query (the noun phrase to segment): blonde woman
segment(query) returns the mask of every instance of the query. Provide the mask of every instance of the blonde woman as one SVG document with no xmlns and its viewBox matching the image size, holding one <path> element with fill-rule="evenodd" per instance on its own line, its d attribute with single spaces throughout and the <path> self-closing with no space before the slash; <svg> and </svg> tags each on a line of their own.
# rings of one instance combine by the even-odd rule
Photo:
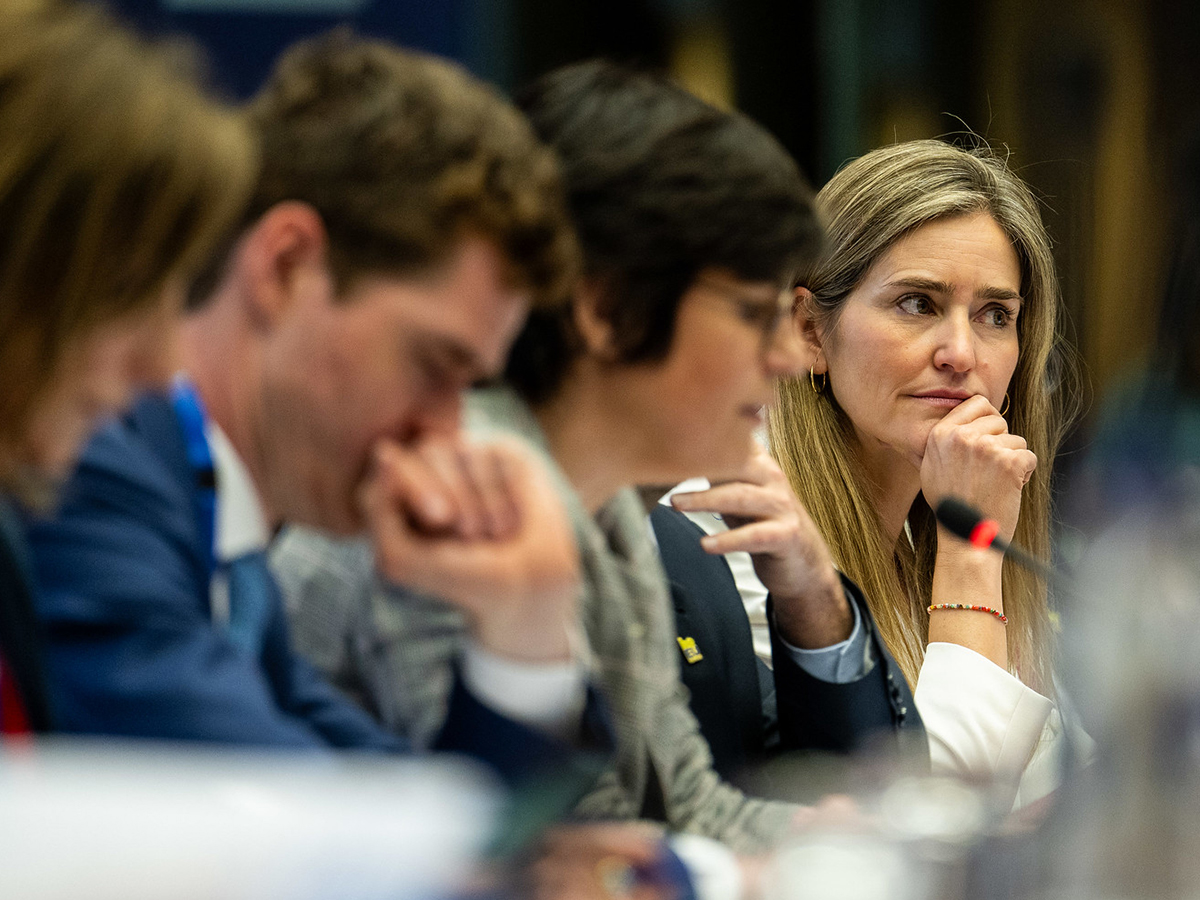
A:
<svg viewBox="0 0 1200 900">
<path fill-rule="evenodd" d="M 1055 709 L 1046 585 L 993 552 L 974 548 L 939 529 L 930 510 L 945 496 L 961 497 L 999 522 L 1000 534 L 1045 559 L 1049 553 L 1051 464 L 1066 422 L 1052 362 L 1060 303 L 1050 245 L 1032 192 L 987 148 L 965 150 L 940 141 L 918 141 L 882 148 L 850 163 L 821 191 L 817 201 L 830 231 L 826 255 L 796 290 L 796 318 L 809 352 L 805 373 L 784 383 L 768 424 L 772 451 L 827 542 L 839 568 L 862 587 L 883 639 L 901 666 L 928 732 L 934 770 L 1020 781 L 1018 805 L 1048 792 L 1055 782 L 1052 747 L 1062 722 Z"/>
</svg>

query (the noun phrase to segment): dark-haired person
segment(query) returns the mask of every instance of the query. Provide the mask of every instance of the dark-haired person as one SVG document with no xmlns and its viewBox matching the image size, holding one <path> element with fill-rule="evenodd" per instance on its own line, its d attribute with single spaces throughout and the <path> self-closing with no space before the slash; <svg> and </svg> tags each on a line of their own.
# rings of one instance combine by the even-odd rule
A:
<svg viewBox="0 0 1200 900">
<path fill-rule="evenodd" d="M 170 351 L 186 280 L 239 213 L 252 185 L 258 155 L 249 129 L 235 114 L 202 96 L 188 74 L 91 5 L 32 5 L 0 11 L 0 298 L 0 734 L 52 731 L 58 721 L 47 685 L 41 633 L 34 614 L 35 584 L 21 519 L 48 509 L 97 421 L 123 407 L 133 390 L 163 382 L 170 372 Z"/>
<path fill-rule="evenodd" d="M 457 433 L 461 389 L 498 371 L 531 303 L 550 304 L 562 296 L 576 262 L 555 161 L 508 102 L 448 63 L 337 32 L 289 50 L 249 110 L 263 146 L 263 167 L 243 228 L 200 285 L 182 330 L 182 373 L 169 396 L 151 395 L 93 441 L 54 521 L 32 530 L 56 698 L 66 731 L 297 749 L 331 747 L 403 751 L 408 743 L 382 729 L 292 653 L 282 606 L 262 553 L 279 524 L 293 520 L 340 534 L 369 531 L 383 572 L 446 595 L 473 620 L 441 746 L 475 753 L 514 781 L 573 757 L 569 748 L 587 740 L 585 675 L 571 653 L 578 563 L 562 510 L 536 463 L 513 445 L 467 446 Z"/>
<path fill-rule="evenodd" d="M 792 160 L 764 130 L 743 116 L 716 110 L 666 81 L 598 62 L 557 70 L 535 84 L 521 102 L 537 133 L 560 153 L 572 214 L 584 249 L 585 274 L 566 309 L 534 312 L 510 356 L 505 386 L 478 392 L 470 408 L 472 425 L 482 434 L 517 434 L 551 461 L 576 530 L 584 568 L 583 616 L 594 664 L 615 712 L 619 757 L 578 808 L 588 818 L 662 820 L 672 828 L 725 841 L 738 850 L 761 849 L 779 838 L 794 822 L 799 807 L 749 798 L 718 778 L 679 679 L 680 656 L 664 577 L 634 485 L 673 483 L 691 474 L 731 477 L 743 472 L 777 378 L 799 371 L 799 348 L 789 323 L 786 281 L 816 254 L 822 237 L 809 190 Z M 432 656 L 433 640 L 420 641 L 430 656 L 412 659 L 402 635 L 416 633 L 454 645 L 454 623 L 431 603 L 373 590 L 359 549 L 329 546 L 308 535 L 293 535 L 281 546 L 279 562 L 313 655 L 366 695 L 392 727 L 429 729 L 438 718 L 446 664 Z M 813 587 L 813 646 L 833 645 L 848 636 L 854 617 L 836 576 Z M 812 692 L 836 704 L 820 682 L 811 678 Z M 874 687 L 882 695 L 886 685 L 876 670 Z"/>
</svg>

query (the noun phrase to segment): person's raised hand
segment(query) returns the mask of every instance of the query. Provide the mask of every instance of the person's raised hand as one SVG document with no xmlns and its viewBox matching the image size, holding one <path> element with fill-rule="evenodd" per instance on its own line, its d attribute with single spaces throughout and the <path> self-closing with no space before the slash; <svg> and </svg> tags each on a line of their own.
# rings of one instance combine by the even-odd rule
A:
<svg viewBox="0 0 1200 900">
<path fill-rule="evenodd" d="M 930 432 L 920 469 L 922 492 L 931 509 L 947 496 L 957 497 L 978 509 L 998 524 L 1000 537 L 1011 541 L 1019 515 L 1022 489 L 1036 469 L 1037 457 L 1028 447 L 1023 437 L 1009 433 L 1006 421 L 984 396 L 976 395 L 962 402 L 943 417 Z"/>
<path fill-rule="evenodd" d="M 484 444 L 434 436 L 410 448 L 384 440 L 375 449 L 373 468 L 360 489 L 360 499 L 380 574 L 389 581 L 445 599 L 467 613 L 472 633 L 479 645 L 501 656 L 530 663 L 569 659 L 573 636 L 578 633 L 577 602 L 580 574 L 577 546 L 567 516 L 545 469 L 530 450 L 512 439 Z"/>
<path fill-rule="evenodd" d="M 718 555 L 739 551 L 750 553 L 756 573 L 773 598 L 777 626 L 787 642 L 802 648 L 821 648 L 848 638 L 854 620 L 827 546 L 774 459 L 761 447 L 757 445 L 739 478 L 698 492 L 672 494 L 671 503 L 681 511 L 706 511 L 720 514 L 731 530 L 701 539 L 705 551 Z"/>
</svg>

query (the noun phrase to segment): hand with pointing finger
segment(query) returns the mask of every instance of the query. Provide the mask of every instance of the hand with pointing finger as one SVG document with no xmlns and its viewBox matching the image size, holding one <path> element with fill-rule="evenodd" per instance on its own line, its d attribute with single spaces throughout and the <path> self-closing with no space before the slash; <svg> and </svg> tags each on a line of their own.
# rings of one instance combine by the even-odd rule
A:
<svg viewBox="0 0 1200 900">
<path fill-rule="evenodd" d="M 777 465 L 765 449 L 757 446 L 739 479 L 714 486 L 705 491 L 673 494 L 672 505 L 683 511 L 707 511 L 720 514 L 731 530 L 701 539 L 705 551 L 717 555 L 743 550 L 750 554 L 758 576 L 773 598 L 776 622 L 782 637 L 793 646 L 809 649 L 831 646 L 849 637 L 854 619 L 826 544 Z"/>
</svg>

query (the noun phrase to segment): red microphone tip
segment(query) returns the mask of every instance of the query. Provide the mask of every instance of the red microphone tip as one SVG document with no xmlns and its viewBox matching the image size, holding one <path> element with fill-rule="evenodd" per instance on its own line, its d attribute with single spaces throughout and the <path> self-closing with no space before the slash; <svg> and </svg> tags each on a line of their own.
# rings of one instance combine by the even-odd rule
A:
<svg viewBox="0 0 1200 900">
<path fill-rule="evenodd" d="M 974 527 L 971 532 L 969 539 L 970 543 L 977 547 L 984 549 L 990 548 L 998 533 L 998 524 L 995 520 L 987 519 L 981 519 Z"/>
</svg>

